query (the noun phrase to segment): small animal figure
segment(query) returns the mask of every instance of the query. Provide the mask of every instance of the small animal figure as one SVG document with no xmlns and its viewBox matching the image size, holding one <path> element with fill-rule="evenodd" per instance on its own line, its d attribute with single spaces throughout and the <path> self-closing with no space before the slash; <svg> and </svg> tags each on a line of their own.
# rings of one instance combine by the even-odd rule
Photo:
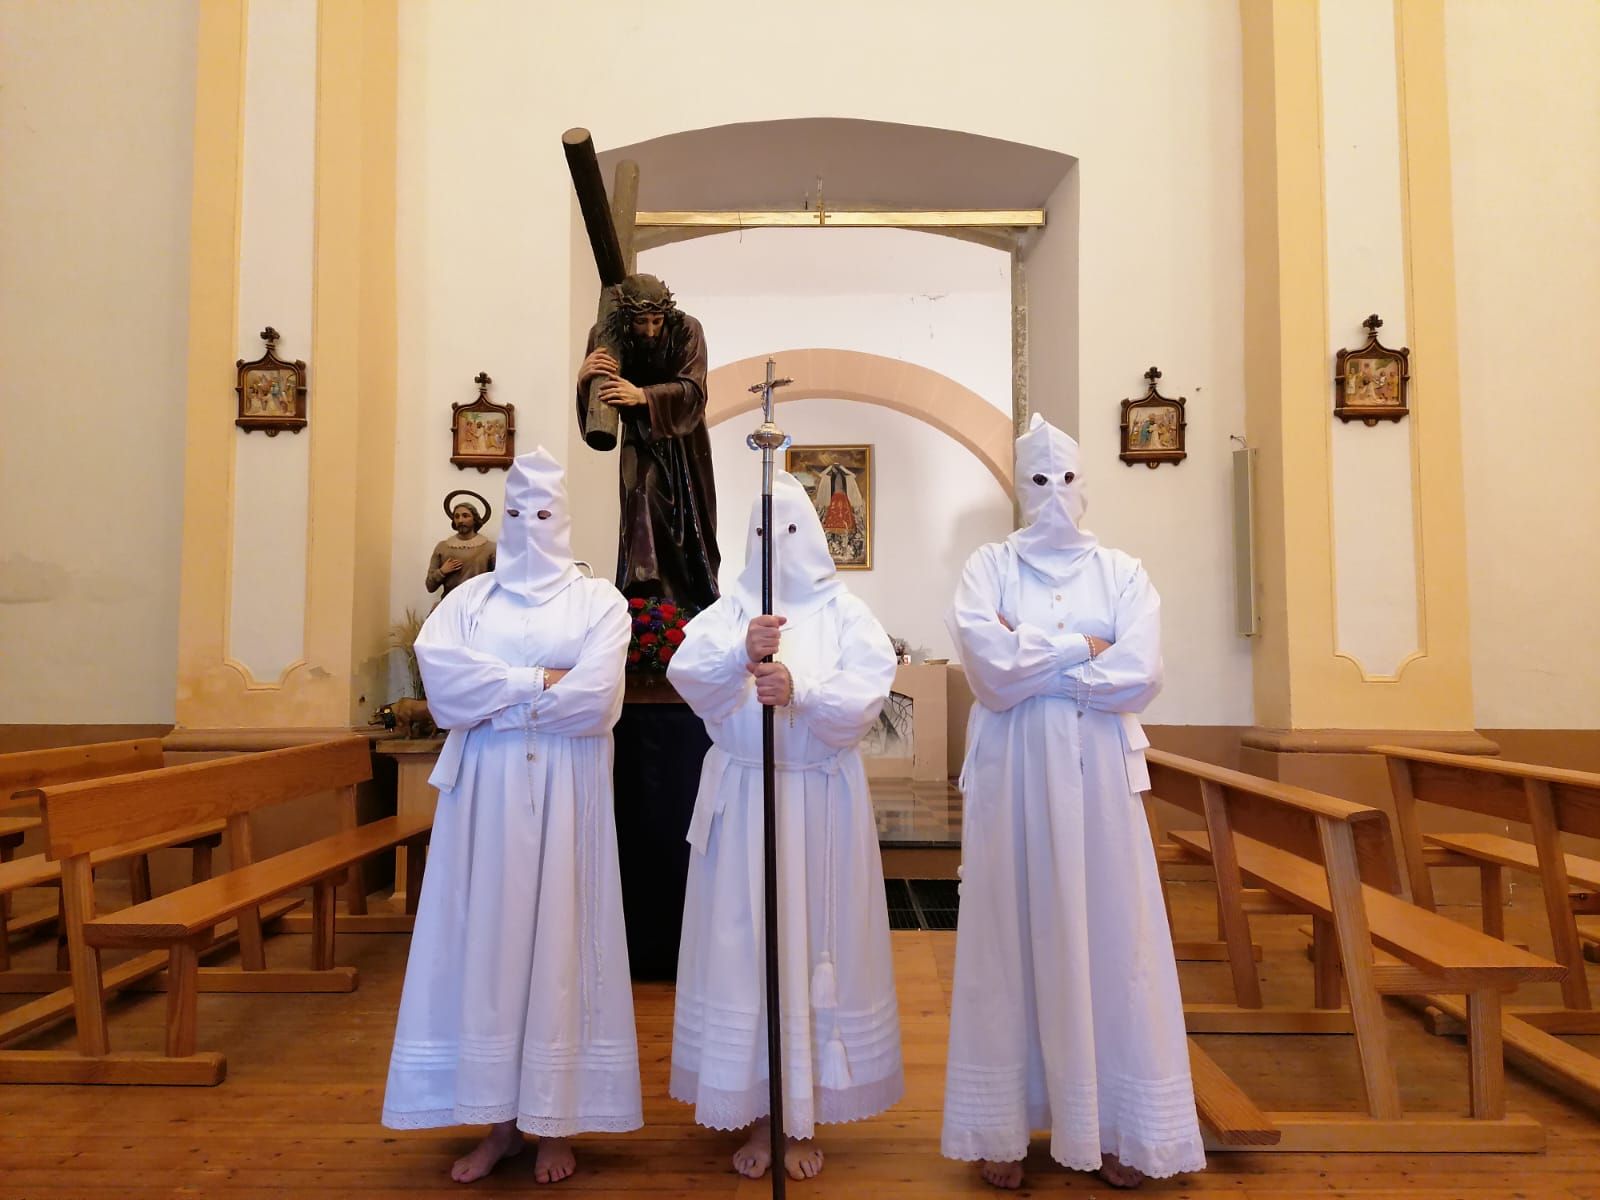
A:
<svg viewBox="0 0 1600 1200">
<path fill-rule="evenodd" d="M 438 731 L 425 700 L 403 698 L 383 706 L 376 711 L 369 725 L 380 725 L 387 730 L 397 730 L 406 739 L 422 739 L 435 736 Z"/>
</svg>

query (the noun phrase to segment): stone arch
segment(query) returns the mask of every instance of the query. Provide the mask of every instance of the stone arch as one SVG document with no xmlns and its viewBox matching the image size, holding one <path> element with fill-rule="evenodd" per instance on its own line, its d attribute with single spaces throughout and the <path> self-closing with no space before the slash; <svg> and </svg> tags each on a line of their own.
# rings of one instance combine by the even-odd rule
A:
<svg viewBox="0 0 1600 1200">
<path fill-rule="evenodd" d="M 772 353 L 781 374 L 797 380 L 777 394 L 781 402 L 817 398 L 851 400 L 881 406 L 915 418 L 943 432 L 976 456 L 1009 496 L 1013 479 L 1013 432 L 1010 418 L 975 392 L 943 374 L 917 364 L 863 352 L 824 348 L 789 349 Z M 765 377 L 765 353 L 723 365 L 708 373 L 707 426 L 759 409 L 759 396 L 748 391 L 749 386 Z"/>
</svg>

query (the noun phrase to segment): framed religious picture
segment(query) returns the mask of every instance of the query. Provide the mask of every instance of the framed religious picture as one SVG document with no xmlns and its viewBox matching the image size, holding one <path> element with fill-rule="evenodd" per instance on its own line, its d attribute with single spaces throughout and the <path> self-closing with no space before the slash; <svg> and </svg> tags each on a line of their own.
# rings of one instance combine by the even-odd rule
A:
<svg viewBox="0 0 1600 1200">
<path fill-rule="evenodd" d="M 237 412 L 235 424 L 246 432 L 261 431 L 272 437 L 285 430 L 296 434 L 307 425 L 306 364 L 302 361 L 286 362 L 276 355 L 276 345 L 281 336 L 270 325 L 259 334 L 268 347 L 263 357 L 251 362 L 237 359 Z"/>
<path fill-rule="evenodd" d="M 819 515 L 833 560 L 840 570 L 871 570 L 873 561 L 872 505 L 873 488 L 873 448 L 869 445 L 845 446 L 792 446 L 787 449 L 785 467 L 806 489 Z"/>
<path fill-rule="evenodd" d="M 1346 422 L 1359 420 L 1371 428 L 1381 420 L 1399 421 L 1408 415 L 1407 393 L 1409 377 L 1409 349 L 1403 347 L 1397 350 L 1382 347 L 1377 332 L 1384 323 L 1377 314 L 1372 314 L 1362 324 L 1368 331 L 1367 343 L 1358 350 L 1338 350 L 1336 357 L 1334 416 Z"/>
<path fill-rule="evenodd" d="M 509 469 L 515 455 L 514 438 L 514 406 L 497 404 L 488 399 L 488 389 L 493 379 L 481 371 L 473 380 L 478 386 L 478 397 L 470 404 L 452 403 L 452 449 L 451 462 L 461 469 L 476 467 L 482 474 L 493 468 Z"/>
<path fill-rule="evenodd" d="M 1121 403 L 1121 460 L 1128 465 L 1142 463 L 1153 469 L 1165 463 L 1177 464 L 1186 458 L 1186 399 L 1181 397 L 1175 399 L 1163 397 L 1156 386 L 1162 372 L 1152 366 L 1144 375 L 1148 383 L 1146 395 L 1138 399 L 1124 399 Z"/>
</svg>

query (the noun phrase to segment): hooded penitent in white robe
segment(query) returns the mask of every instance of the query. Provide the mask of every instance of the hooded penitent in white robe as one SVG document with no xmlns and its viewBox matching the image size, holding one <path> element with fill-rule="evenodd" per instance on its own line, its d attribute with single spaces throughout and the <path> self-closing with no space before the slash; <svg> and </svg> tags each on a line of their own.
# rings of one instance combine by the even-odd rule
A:
<svg viewBox="0 0 1600 1200">
<path fill-rule="evenodd" d="M 642 1125 L 640 1079 L 613 816 L 611 728 L 620 714 L 630 625 L 624 600 L 610 583 L 579 574 L 569 548 L 570 518 L 560 466 L 543 449 L 517 457 L 508 476 L 496 568 L 455 588 L 426 621 L 415 647 L 432 715 L 450 733 L 432 777 L 439 799 L 390 1065 L 382 1122 L 393 1129 L 515 1121 L 527 1133 L 559 1137 L 590 1131 L 626 1131 Z M 544 669 L 568 669 L 568 675 L 546 689 Z"/>
<path fill-rule="evenodd" d="M 1070 1169 L 1094 1170 L 1105 1152 L 1155 1178 L 1204 1168 L 1204 1158 L 1190 1076 L 1182 1003 L 1154 854 L 1139 792 L 1149 787 L 1143 752 L 1147 743 L 1136 716 L 1160 690 L 1160 600 L 1137 559 L 1101 546 L 1080 524 L 1083 501 L 1076 442 L 1038 418 L 1017 443 L 1017 493 L 1027 525 L 1004 542 L 983 546 L 967 562 L 948 621 L 974 695 L 963 773 L 963 867 L 942 1144 L 948 1158 L 1010 1162 L 1025 1157 L 1031 1130 L 1050 1129 L 1052 1157 Z M 1092 661 L 1086 634 L 1115 643 Z"/>
<path fill-rule="evenodd" d="M 790 670 L 795 688 L 790 705 L 776 709 L 776 800 L 785 1126 L 791 1137 L 810 1138 L 816 1124 L 864 1119 L 896 1103 L 904 1088 L 881 859 L 859 741 L 874 724 L 894 680 L 895 660 L 890 640 L 871 612 L 838 581 L 819 520 L 802 487 L 785 472 L 775 479 L 773 500 L 774 612 L 787 618 L 777 659 Z M 761 613 L 760 501 L 751 516 L 747 564 L 734 587 L 692 621 L 668 672 L 669 681 L 704 721 L 711 738 L 689 835 L 691 854 L 677 980 L 670 1095 L 695 1106 L 696 1122 L 716 1129 L 741 1129 L 769 1112 L 764 973 L 762 716 L 745 648 L 749 622 Z"/>
</svg>

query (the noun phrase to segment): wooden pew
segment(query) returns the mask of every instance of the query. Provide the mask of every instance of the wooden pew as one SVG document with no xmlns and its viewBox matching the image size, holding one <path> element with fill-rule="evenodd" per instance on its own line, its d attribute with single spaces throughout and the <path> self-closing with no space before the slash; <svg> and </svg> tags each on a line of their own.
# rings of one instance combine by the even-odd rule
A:
<svg viewBox="0 0 1600 1200">
<path fill-rule="evenodd" d="M 28 832 L 38 827 L 40 822 L 36 816 L 14 815 L 0 816 L 0 871 L 12 861 Z M 31 929 L 55 919 L 56 914 L 47 912 L 38 915 L 21 924 L 14 924 L 11 920 L 10 895 L 8 890 L 0 890 L 0 973 L 10 967 L 10 938 L 12 933 Z"/>
<path fill-rule="evenodd" d="M 113 863 L 138 861 L 156 849 L 188 847 L 193 851 L 192 880 L 197 883 L 211 877 L 211 849 L 220 842 L 221 824 L 213 823 L 205 826 L 179 829 L 124 845 L 103 848 L 92 854 L 90 864 L 93 871 Z M 0 864 L 0 899 L 27 888 L 60 888 L 61 864 L 40 853 Z M 66 958 L 67 941 L 63 929 L 55 971 L 0 969 L 0 994 L 47 992 L 70 987 L 70 974 Z M 0 1016 L 0 1041 L 4 1041 L 7 1025 L 5 1016 Z M 48 911 L 43 914 L 45 920 L 57 920 L 57 914 Z"/>
<path fill-rule="evenodd" d="M 162 742 L 157 737 L 0 754 L 0 810 L 21 793 L 33 792 L 45 786 L 131 773 L 158 768 L 163 764 Z"/>
<path fill-rule="evenodd" d="M 361 826 L 355 824 L 355 786 L 371 776 L 367 740 L 352 738 L 43 789 L 41 803 L 49 854 L 60 860 L 73 983 L 77 1050 L 0 1053 L 0 1081 L 216 1085 L 226 1073 L 222 1054 L 196 1052 L 198 993 L 203 990 L 254 991 L 348 991 L 356 985 L 354 968 L 334 966 L 334 894 L 349 868 L 371 856 L 403 845 L 418 858 L 432 822 L 389 818 Z M 232 869 L 227 873 L 110 914 L 97 915 L 90 873 L 94 853 L 181 826 L 216 820 L 225 822 Z M 146 951 L 135 962 L 159 956 L 168 962 L 166 1047 L 162 1055 L 110 1052 L 103 994 L 118 968 L 102 971 L 100 951 L 111 946 Z M 343 828 L 340 833 L 258 862 L 251 853 L 250 812 L 324 791 L 337 791 Z M 261 927 L 263 905 L 287 906 L 290 892 L 311 885 L 314 922 L 311 970 L 274 969 L 266 966 Z M 220 925 L 236 921 L 242 969 L 200 968 L 199 957 L 213 942 Z"/>
<path fill-rule="evenodd" d="M 146 738 L 0 754 L 0 865 L 11 862 L 27 834 L 38 827 L 37 790 L 44 786 L 160 768 L 164 760 L 161 739 Z M 10 934 L 28 931 L 58 920 L 58 912 L 42 911 L 21 922 L 10 923 L 10 889 L 0 887 L 0 973 L 9 969 Z M 135 900 L 149 898 L 148 858 L 142 853 L 128 858 L 130 883 Z M 214 838 L 203 847 L 192 847 L 198 854 L 216 844 Z M 53 878 L 25 886 L 54 886 Z"/>
<path fill-rule="evenodd" d="M 101 784 L 128 768 L 143 768 L 129 772 L 145 778 L 162 774 L 162 742 L 153 738 L 129 742 L 99 744 L 0 757 L 10 768 L 5 782 L 20 786 L 14 795 L 39 805 L 44 790 L 53 784 L 91 780 Z M 24 1038 L 74 1015 L 76 996 L 70 969 L 71 923 L 62 904 L 62 956 L 56 971 L 9 971 L 0 973 L 0 992 L 51 992 L 35 1000 L 0 1014 L 0 1047 Z M 176 826 L 126 842 L 97 848 L 88 858 L 89 871 L 114 862 L 138 863 L 154 849 L 171 846 L 190 848 L 194 854 L 192 878 L 195 883 L 210 878 L 213 849 L 221 842 L 221 822 L 209 822 L 196 826 Z M 61 887 L 62 864 L 42 854 L 0 864 L 0 896 L 28 887 Z M 168 955 L 155 951 L 120 963 L 102 972 L 105 993 L 161 985 Z M 0 1082 L 60 1081 L 63 1069 L 52 1056 L 13 1052 L 0 1052 Z M 300 901 L 284 899 L 261 910 L 261 922 L 275 924 Z M 207 949 L 208 954 L 229 948 L 239 937 L 235 924 L 227 924 Z M 92 1076 L 104 1066 L 87 1061 L 65 1068 L 67 1077 Z M 109 1082 L 116 1082 L 120 1066 L 113 1060 L 105 1071 Z M 46 913 L 45 920 L 56 920 L 55 913 Z"/>
<path fill-rule="evenodd" d="M 1197 1044 L 1191 1036 L 1188 1042 L 1192 1082 L 1198 1115 L 1205 1129 L 1210 1131 L 1214 1148 L 1237 1149 L 1267 1148 L 1278 1145 L 1283 1133 Z"/>
<path fill-rule="evenodd" d="M 1578 927 L 1571 897 L 1573 885 L 1600 891 L 1600 861 L 1566 852 L 1561 834 L 1600 838 L 1600 775 L 1560 768 L 1381 744 L 1370 749 L 1386 759 L 1409 888 L 1417 904 L 1429 909 L 1437 907 L 1429 868 L 1445 853 L 1449 864 L 1474 866 L 1479 870 L 1484 932 L 1504 938 L 1504 869 L 1522 871 L 1538 877 L 1555 958 L 1567 967 L 1560 1006 L 1517 1006 L 1508 1008 L 1504 1021 L 1508 1052 L 1518 1065 L 1589 1104 L 1600 1106 L 1600 1061 L 1560 1041 L 1554 1034 L 1600 1034 L 1600 1012 L 1596 1012 L 1586 973 L 1582 931 Z M 1422 834 L 1417 806 L 1423 802 L 1528 826 L 1532 841 L 1486 832 Z M 1435 1006 L 1450 1019 L 1432 1023 L 1436 1032 L 1456 1032 L 1458 1014 L 1448 1003 Z"/>
<path fill-rule="evenodd" d="M 1173 915 L 1168 867 L 1185 869 L 1190 876 L 1212 881 L 1215 875 L 1194 861 L 1193 857 L 1166 836 L 1152 796 L 1145 794 L 1146 816 L 1157 863 L 1158 880 L 1169 925 Z M 1229 948 L 1223 937 L 1219 910 L 1216 940 L 1173 940 L 1174 958 L 1180 962 L 1226 962 L 1229 958 Z M 1257 945 L 1252 948 L 1255 959 L 1260 962 L 1262 955 L 1261 947 Z"/>
<path fill-rule="evenodd" d="M 1354 1032 L 1367 1104 L 1367 1113 L 1269 1112 L 1266 1117 L 1284 1133 L 1276 1150 L 1425 1152 L 1441 1150 L 1530 1151 L 1543 1148 L 1543 1129 L 1529 1118 L 1505 1113 L 1500 1025 L 1502 993 L 1524 982 L 1561 979 L 1565 968 L 1417 907 L 1397 895 L 1399 876 L 1384 814 L 1378 810 L 1151 749 L 1152 794 L 1204 818 L 1206 832 L 1173 831 L 1172 840 L 1215 870 L 1221 918 L 1237 1004 L 1185 1006 L 1191 1032 Z M 1453 993 L 1467 996 L 1471 1116 L 1409 1115 L 1402 1110 L 1382 999 L 1384 995 Z M 1313 1010 L 1272 1010 L 1263 1006 L 1251 945 L 1249 910 L 1310 913 L 1314 931 Z M 1247 881 L 1266 893 L 1262 898 L 1246 888 Z"/>
</svg>

